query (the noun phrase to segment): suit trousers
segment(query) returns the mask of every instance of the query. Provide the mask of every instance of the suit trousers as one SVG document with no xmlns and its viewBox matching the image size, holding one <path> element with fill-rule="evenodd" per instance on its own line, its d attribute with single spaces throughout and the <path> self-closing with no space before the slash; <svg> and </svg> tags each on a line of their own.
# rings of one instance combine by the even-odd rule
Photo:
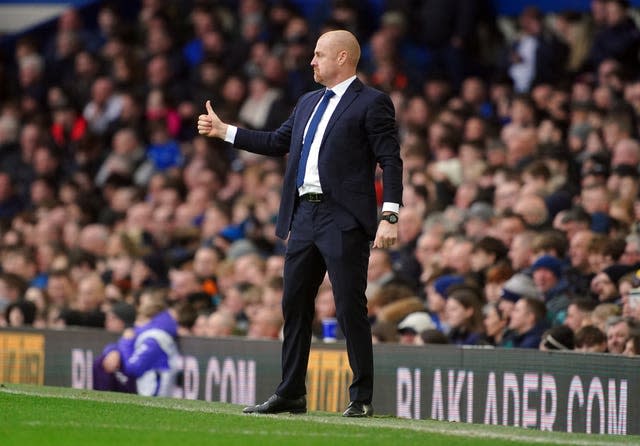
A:
<svg viewBox="0 0 640 446">
<path fill-rule="evenodd" d="M 326 272 L 328 272 L 334 295 L 338 323 L 345 336 L 349 362 L 353 373 L 353 380 L 349 389 L 351 401 L 371 402 L 373 390 L 373 359 L 370 323 L 367 316 L 367 301 L 365 295 L 369 254 L 369 238 L 361 228 L 343 231 L 337 227 L 332 216 L 330 202 L 312 203 L 300 200 L 294 213 L 285 259 L 283 307 L 284 323 L 284 337 L 282 351 L 282 380 L 275 393 L 283 397 L 293 399 L 306 394 L 306 377 L 312 334 L 312 325 L 314 314 L 315 298 Z"/>
</svg>

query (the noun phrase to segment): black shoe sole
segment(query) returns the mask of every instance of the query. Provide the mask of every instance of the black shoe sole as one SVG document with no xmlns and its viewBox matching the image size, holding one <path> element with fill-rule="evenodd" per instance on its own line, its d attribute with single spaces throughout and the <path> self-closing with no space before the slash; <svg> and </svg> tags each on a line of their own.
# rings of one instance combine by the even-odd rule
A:
<svg viewBox="0 0 640 446">
<path fill-rule="evenodd" d="M 292 409 L 273 412 L 251 411 L 247 412 L 243 411 L 244 414 L 256 414 L 260 415 L 279 414 L 284 413 L 299 414 L 303 414 L 307 413 L 307 409 L 305 408 L 296 408 Z"/>
</svg>

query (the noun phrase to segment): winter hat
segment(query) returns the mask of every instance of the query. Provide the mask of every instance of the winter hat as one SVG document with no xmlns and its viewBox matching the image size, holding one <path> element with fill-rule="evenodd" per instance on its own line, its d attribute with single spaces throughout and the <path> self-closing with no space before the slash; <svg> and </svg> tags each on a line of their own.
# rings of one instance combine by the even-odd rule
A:
<svg viewBox="0 0 640 446">
<path fill-rule="evenodd" d="M 557 257 L 550 255 L 543 255 L 536 260 L 531 267 L 531 271 L 535 271 L 540 268 L 545 268 L 549 270 L 559 279 L 562 275 L 562 262 Z"/>
<path fill-rule="evenodd" d="M 478 219 L 487 222 L 491 221 L 495 215 L 492 206 L 485 202 L 479 201 L 472 204 L 466 212 L 465 215 L 465 220 Z"/>
<path fill-rule="evenodd" d="M 459 275 L 452 274 L 446 275 L 441 276 L 434 280 L 433 285 L 436 292 L 446 298 L 447 297 L 446 292 L 451 285 L 460 284 L 464 282 L 464 278 Z"/>
<path fill-rule="evenodd" d="M 132 327 L 136 318 L 136 310 L 134 306 L 125 302 L 115 302 L 111 307 L 111 312 L 119 319 L 123 321 L 126 327 Z"/>
<path fill-rule="evenodd" d="M 425 312 L 420 311 L 411 313 L 404 318 L 398 325 L 397 332 L 406 332 L 404 331 L 412 332 L 418 334 L 425 330 L 435 328 L 435 326 L 430 316 Z"/>
<path fill-rule="evenodd" d="M 614 264 L 602 270 L 603 273 L 607 275 L 612 282 L 617 285 L 619 280 L 626 274 L 635 270 L 635 266 L 620 264 Z"/>
<path fill-rule="evenodd" d="M 531 297 L 535 298 L 539 294 L 531 277 L 523 273 L 517 273 L 505 282 L 501 291 L 501 299 L 507 300 L 516 303 L 521 297 Z"/>
</svg>

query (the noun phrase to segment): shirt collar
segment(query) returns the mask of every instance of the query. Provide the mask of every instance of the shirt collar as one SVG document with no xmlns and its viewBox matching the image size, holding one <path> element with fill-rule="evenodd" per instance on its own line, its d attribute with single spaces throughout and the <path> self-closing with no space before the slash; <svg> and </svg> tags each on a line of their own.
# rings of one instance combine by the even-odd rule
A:
<svg viewBox="0 0 640 446">
<path fill-rule="evenodd" d="M 335 96 L 339 98 L 343 96 L 346 91 L 351 84 L 356 78 L 356 74 L 337 84 L 333 87 L 331 89 L 335 94 Z"/>
</svg>

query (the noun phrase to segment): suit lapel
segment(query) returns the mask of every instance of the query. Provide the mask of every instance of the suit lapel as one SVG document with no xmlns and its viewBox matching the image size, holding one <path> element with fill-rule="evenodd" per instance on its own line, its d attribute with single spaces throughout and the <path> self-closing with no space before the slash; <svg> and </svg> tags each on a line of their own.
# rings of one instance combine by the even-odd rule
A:
<svg viewBox="0 0 640 446">
<path fill-rule="evenodd" d="M 300 110 L 296 119 L 300 119 L 303 125 L 299 127 L 299 132 L 295 136 L 295 142 L 294 147 L 299 155 L 302 147 L 305 128 L 311 117 L 313 111 L 324 93 L 324 89 L 319 89 L 308 97 L 304 102 L 300 104 Z"/>
<path fill-rule="evenodd" d="M 338 104 L 331 117 L 324 132 L 321 147 L 322 148 L 326 140 L 334 125 L 343 113 L 358 96 L 363 86 L 360 80 L 356 78 L 348 88 Z"/>
</svg>

